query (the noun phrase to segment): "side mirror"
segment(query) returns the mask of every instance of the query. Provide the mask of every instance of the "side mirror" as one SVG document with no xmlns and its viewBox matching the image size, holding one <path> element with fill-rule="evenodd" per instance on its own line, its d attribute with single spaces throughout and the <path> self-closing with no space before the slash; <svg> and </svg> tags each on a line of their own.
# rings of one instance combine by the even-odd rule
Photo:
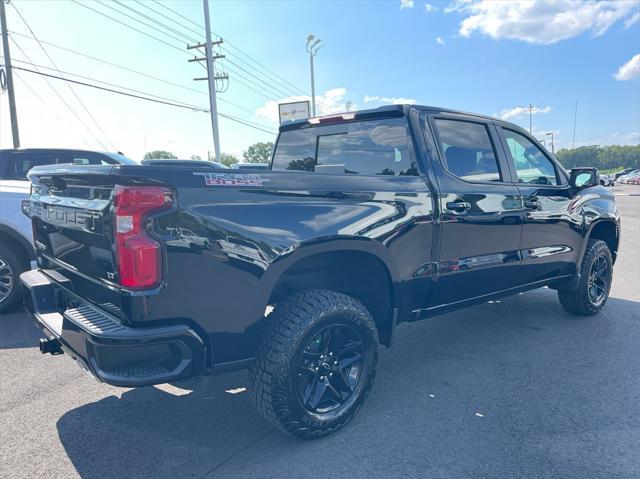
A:
<svg viewBox="0 0 640 479">
<path fill-rule="evenodd" d="M 582 168 L 574 168 L 570 170 L 570 184 L 573 188 L 577 189 L 581 189 L 598 185 L 599 183 L 599 177 L 598 170 L 595 168 L 580 167 Z"/>
</svg>

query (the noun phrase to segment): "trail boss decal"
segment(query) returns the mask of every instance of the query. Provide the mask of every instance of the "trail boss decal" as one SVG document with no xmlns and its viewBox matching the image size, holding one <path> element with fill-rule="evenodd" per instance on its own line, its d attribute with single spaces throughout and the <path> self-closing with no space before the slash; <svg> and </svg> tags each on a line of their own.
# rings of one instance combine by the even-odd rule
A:
<svg viewBox="0 0 640 479">
<path fill-rule="evenodd" d="M 264 185 L 259 175 L 255 174 L 245 174 L 223 173 L 214 173 L 194 172 L 193 175 L 203 176 L 205 180 L 205 184 L 208 186 L 254 186 L 258 187 Z"/>
</svg>

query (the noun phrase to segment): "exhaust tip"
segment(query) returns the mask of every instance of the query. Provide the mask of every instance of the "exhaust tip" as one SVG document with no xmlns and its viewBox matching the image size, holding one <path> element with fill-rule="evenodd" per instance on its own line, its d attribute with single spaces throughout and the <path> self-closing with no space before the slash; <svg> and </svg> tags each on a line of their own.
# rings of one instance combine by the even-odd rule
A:
<svg viewBox="0 0 640 479">
<path fill-rule="evenodd" d="M 41 338 L 39 342 L 39 349 L 42 354 L 62 354 L 63 352 L 60 343 L 58 339 L 47 339 Z"/>
</svg>

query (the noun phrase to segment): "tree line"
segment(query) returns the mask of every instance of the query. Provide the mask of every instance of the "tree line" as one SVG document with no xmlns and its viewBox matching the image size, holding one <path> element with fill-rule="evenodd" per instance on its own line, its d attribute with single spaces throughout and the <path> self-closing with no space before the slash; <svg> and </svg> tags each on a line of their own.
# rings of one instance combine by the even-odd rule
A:
<svg viewBox="0 0 640 479">
<path fill-rule="evenodd" d="M 248 147 L 248 149 L 243 152 L 242 161 L 246 163 L 269 163 L 273 146 L 273 142 L 258 142 Z M 163 150 L 154 150 L 145 154 L 144 159 L 177 159 L 177 156 L 171 152 Z M 222 153 L 220 161 L 227 166 L 231 166 L 240 162 L 241 160 L 235 155 L 227 153 Z M 195 160 L 201 160 L 202 158 L 198 155 L 191 155 L 190 159 Z"/>
<path fill-rule="evenodd" d="M 610 145 L 606 146 L 594 145 L 584 146 L 573 149 L 561 149 L 556 152 L 556 157 L 566 169 L 570 169 L 574 167 L 595 167 L 601 170 L 612 170 L 626 168 L 640 168 L 640 145 Z"/>
</svg>

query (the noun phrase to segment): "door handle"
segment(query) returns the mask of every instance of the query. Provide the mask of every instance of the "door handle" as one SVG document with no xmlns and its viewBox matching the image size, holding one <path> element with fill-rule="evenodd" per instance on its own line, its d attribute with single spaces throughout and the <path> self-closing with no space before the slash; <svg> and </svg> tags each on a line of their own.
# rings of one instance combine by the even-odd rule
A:
<svg viewBox="0 0 640 479">
<path fill-rule="evenodd" d="M 468 202 L 460 201 L 456 201 L 452 202 L 447 202 L 445 207 L 449 210 L 457 212 L 462 212 L 470 209 L 472 205 Z"/>
<path fill-rule="evenodd" d="M 524 204 L 525 208 L 531 209 L 534 210 L 538 210 L 541 206 L 540 202 L 537 200 L 525 200 Z"/>
</svg>

